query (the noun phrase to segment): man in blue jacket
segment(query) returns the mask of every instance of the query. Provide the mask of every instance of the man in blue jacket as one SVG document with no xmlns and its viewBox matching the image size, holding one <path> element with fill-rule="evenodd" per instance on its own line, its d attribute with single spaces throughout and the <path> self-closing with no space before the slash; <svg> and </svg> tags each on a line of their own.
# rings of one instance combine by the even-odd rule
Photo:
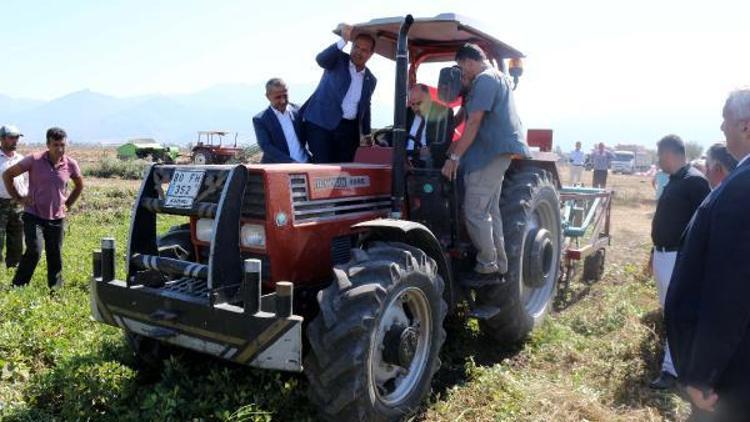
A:
<svg viewBox="0 0 750 422">
<path fill-rule="evenodd" d="M 365 65 L 375 50 L 375 39 L 367 34 L 359 34 L 353 41 L 350 55 L 341 51 L 351 39 L 352 26 L 344 26 L 341 33 L 342 39 L 322 51 L 316 58 L 317 63 L 324 69 L 324 73 L 314 93 L 303 107 L 303 116 L 307 141 L 315 163 L 350 162 L 353 158 L 362 136 L 369 135 L 371 130 L 371 97 L 376 85 L 377 80 Z"/>
<path fill-rule="evenodd" d="M 685 233 L 666 297 L 665 316 L 668 340 L 672 348 L 672 355 L 679 377 L 694 405 L 694 420 L 750 420 L 750 158 L 750 89 L 742 89 L 731 93 L 724 107 L 722 129 L 726 137 L 728 150 L 739 162 L 737 167 L 706 199 L 697 210 Z"/>
<path fill-rule="evenodd" d="M 268 108 L 254 117 L 253 122 L 257 141 L 263 152 L 262 163 L 280 163 L 309 162 L 309 157 L 302 134 L 301 120 L 299 116 L 299 108 L 288 101 L 288 93 L 286 85 L 282 79 L 272 78 L 266 84 L 266 96 L 271 104 Z"/>
</svg>

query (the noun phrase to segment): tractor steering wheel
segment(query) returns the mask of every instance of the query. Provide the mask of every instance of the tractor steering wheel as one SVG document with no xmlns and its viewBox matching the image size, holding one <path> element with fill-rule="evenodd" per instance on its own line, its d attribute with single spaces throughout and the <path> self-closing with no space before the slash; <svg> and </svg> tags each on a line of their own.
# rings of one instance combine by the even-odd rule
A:
<svg viewBox="0 0 750 422">
<path fill-rule="evenodd" d="M 393 139 L 393 126 L 389 126 L 384 128 L 378 129 L 372 132 L 371 137 L 373 141 L 373 146 L 388 147 L 392 147 Z"/>
</svg>

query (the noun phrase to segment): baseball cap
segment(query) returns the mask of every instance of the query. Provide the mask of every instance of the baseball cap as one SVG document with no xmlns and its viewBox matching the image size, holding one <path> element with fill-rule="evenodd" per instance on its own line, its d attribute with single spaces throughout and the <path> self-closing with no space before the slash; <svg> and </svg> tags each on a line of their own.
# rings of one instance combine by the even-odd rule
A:
<svg viewBox="0 0 750 422">
<path fill-rule="evenodd" d="M 2 125 L 4 126 L 0 126 L 0 137 L 19 137 L 23 136 L 23 135 L 17 127 L 12 125 Z"/>
</svg>

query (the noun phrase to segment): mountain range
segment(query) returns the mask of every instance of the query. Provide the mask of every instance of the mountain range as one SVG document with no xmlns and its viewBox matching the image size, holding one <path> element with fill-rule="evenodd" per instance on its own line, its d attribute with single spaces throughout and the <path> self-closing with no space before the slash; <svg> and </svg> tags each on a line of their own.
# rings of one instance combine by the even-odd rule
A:
<svg viewBox="0 0 750 422">
<path fill-rule="evenodd" d="M 126 97 L 117 97 L 86 90 L 77 91 L 49 101 L 11 98 L 0 94 L 0 124 L 8 123 L 17 125 L 25 135 L 26 143 L 43 143 L 46 129 L 53 126 L 66 128 L 72 143 L 101 144 L 119 144 L 131 138 L 153 138 L 167 144 L 183 145 L 195 141 L 199 130 L 225 130 L 238 133 L 238 143 L 249 145 L 256 143 L 251 118 L 268 106 L 263 84 L 222 84 L 189 94 L 162 94 Z M 583 141 L 586 149 L 601 141 L 608 144 L 633 143 L 652 147 L 660 137 L 672 131 L 706 146 L 723 138 L 717 128 L 719 123 L 709 109 L 675 111 L 663 110 L 658 113 L 633 111 L 611 116 L 603 116 L 583 110 L 579 115 L 558 117 L 530 113 L 523 116 L 529 127 L 555 128 L 555 144 L 566 150 L 572 147 L 575 141 Z M 373 99 L 373 127 L 381 127 L 392 122 L 392 102 L 377 103 Z M 315 89 L 315 83 L 291 85 L 292 101 L 299 104 L 303 103 Z"/>
<path fill-rule="evenodd" d="M 263 84 L 223 84 L 190 94 L 156 95 L 117 97 L 86 90 L 77 91 L 49 101 L 11 98 L 0 94 L 0 124 L 7 123 L 17 125 L 25 135 L 25 141 L 31 143 L 43 143 L 46 129 L 52 126 L 59 126 L 65 128 L 72 143 L 117 144 L 131 138 L 151 137 L 165 143 L 182 145 L 194 141 L 198 130 L 228 130 L 239 134 L 238 141 L 243 144 L 251 144 L 255 142 L 251 118 L 268 106 Z M 314 89 L 316 85 L 293 86 L 293 92 L 298 95 L 291 100 L 302 103 Z"/>
</svg>

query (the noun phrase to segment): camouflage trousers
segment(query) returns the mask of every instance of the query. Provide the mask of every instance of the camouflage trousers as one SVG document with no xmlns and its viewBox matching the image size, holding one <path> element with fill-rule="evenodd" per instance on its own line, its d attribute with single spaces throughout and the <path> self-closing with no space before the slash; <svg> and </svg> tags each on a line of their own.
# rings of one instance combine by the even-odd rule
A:
<svg viewBox="0 0 750 422">
<path fill-rule="evenodd" d="M 5 257 L 4 259 L 6 267 L 13 267 L 17 266 L 21 258 L 23 250 L 23 223 L 21 218 L 23 209 L 19 204 L 11 200 L 0 198 L 0 261 L 3 261 L 3 252 L 5 252 Z"/>
</svg>

